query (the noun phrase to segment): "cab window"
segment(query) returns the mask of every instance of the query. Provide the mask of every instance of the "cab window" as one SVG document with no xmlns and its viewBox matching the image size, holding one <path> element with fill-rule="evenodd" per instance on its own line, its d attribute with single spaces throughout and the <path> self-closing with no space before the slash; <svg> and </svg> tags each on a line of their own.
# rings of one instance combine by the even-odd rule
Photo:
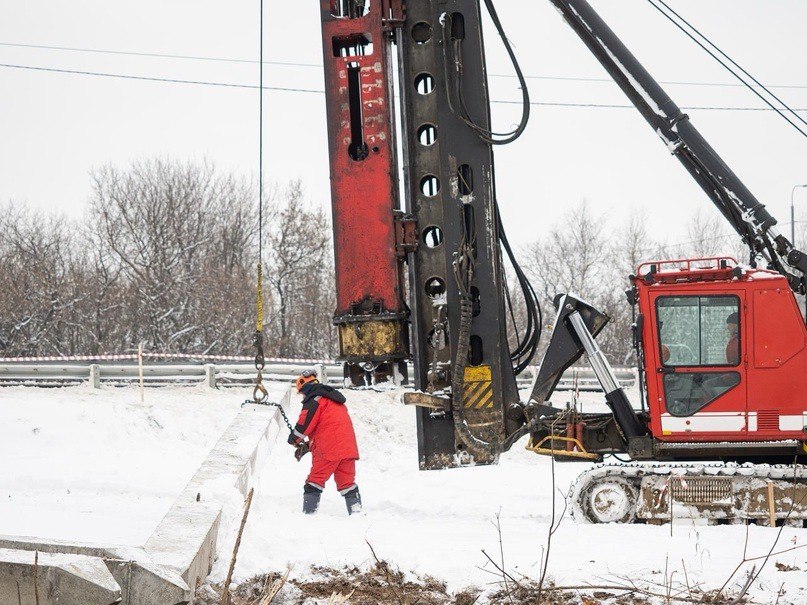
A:
<svg viewBox="0 0 807 605">
<path fill-rule="evenodd" d="M 707 366 L 738 366 L 740 361 L 740 321 L 739 316 L 740 302 L 737 296 L 687 296 L 675 297 L 658 297 L 656 301 L 660 349 L 659 354 L 663 365 L 670 366 L 702 367 Z"/>
<path fill-rule="evenodd" d="M 692 372 L 690 373 L 679 373 L 665 374 L 663 380 L 667 411 L 673 416 L 685 417 L 694 414 L 741 383 L 741 378 L 739 372 Z"/>
</svg>

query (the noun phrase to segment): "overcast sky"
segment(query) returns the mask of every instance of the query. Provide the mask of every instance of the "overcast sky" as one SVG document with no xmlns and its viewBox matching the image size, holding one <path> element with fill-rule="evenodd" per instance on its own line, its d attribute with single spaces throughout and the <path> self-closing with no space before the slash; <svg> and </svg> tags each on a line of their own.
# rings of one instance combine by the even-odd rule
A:
<svg viewBox="0 0 807 605">
<path fill-rule="evenodd" d="M 155 156 L 210 160 L 223 169 L 253 175 L 257 165 L 257 90 L 122 80 L 0 67 L 0 200 L 21 200 L 37 208 L 81 216 L 90 191 L 89 170 L 107 163 L 123 166 L 134 160 Z M 643 207 L 653 236 L 670 241 L 685 239 L 685 221 L 700 208 L 709 208 L 706 198 L 634 109 L 534 107 L 527 133 L 515 144 L 496 150 L 496 171 L 503 218 L 513 241 L 521 244 L 540 238 L 564 211 L 586 197 L 594 213 L 611 215 L 614 225 Z M 0 8 L 0 63 L 76 70 L 256 85 L 257 65 L 249 63 L 146 57 L 25 48 L 6 44 L 40 45 L 251 60 L 258 57 L 258 1 L 168 0 L 1 1 Z M 807 108 L 806 2 L 802 0 L 668 0 L 765 84 L 784 86 L 775 91 L 794 107 Z M 788 220 L 791 188 L 807 181 L 807 141 L 771 111 L 691 111 L 691 119 L 752 190 L 784 224 Z M 328 205 L 329 189 L 324 98 L 320 93 L 266 92 L 266 172 L 272 181 L 302 178 L 312 203 Z M 596 9 L 659 81 L 732 84 L 731 77 L 643 0 L 593 0 Z M 547 1 L 497 0 L 497 10 L 528 76 L 601 78 L 607 75 Z M 319 4 L 316 0 L 265 0 L 266 60 L 314 65 L 321 62 Z M 530 78 L 528 82 L 533 101 L 622 104 L 627 101 L 614 83 Z M 742 87 L 671 84 L 665 87 L 681 106 L 763 107 L 762 102 Z M 266 65 L 264 74 L 268 86 L 322 89 L 324 79 L 318 67 Z M 499 40 L 488 30 L 489 73 L 512 74 Z M 512 77 L 491 77 L 492 98 L 517 101 L 519 93 Z M 502 129 L 518 120 L 519 106 L 493 105 L 494 123 Z M 807 189 L 797 194 L 807 211 Z"/>
</svg>

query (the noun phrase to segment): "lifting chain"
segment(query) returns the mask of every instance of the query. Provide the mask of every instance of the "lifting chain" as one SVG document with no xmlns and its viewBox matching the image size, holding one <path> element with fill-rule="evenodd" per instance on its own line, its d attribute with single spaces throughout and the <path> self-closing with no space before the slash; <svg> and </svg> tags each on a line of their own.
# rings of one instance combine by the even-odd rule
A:
<svg viewBox="0 0 807 605">
<path fill-rule="evenodd" d="M 257 372 L 254 382 L 253 396 L 252 400 L 246 400 L 243 404 L 256 404 L 277 407 L 284 421 L 290 432 L 294 430 L 281 404 L 268 401 L 268 392 L 263 383 L 262 373 L 265 367 L 265 358 L 263 346 L 263 301 L 262 278 L 262 265 L 259 260 L 257 271 L 256 312 L 256 329 L 253 336 L 253 344 L 255 351 L 254 364 Z"/>
<path fill-rule="evenodd" d="M 266 401 L 265 399 L 262 401 L 257 401 L 246 399 L 242 405 L 254 404 L 263 405 L 270 407 L 277 407 L 284 421 L 290 432 L 294 432 L 294 428 L 289 419 L 281 403 Z"/>
<path fill-rule="evenodd" d="M 278 403 L 271 403 L 267 405 L 269 405 L 277 407 L 287 427 L 289 428 L 290 432 L 295 431 L 289 420 L 282 405 Z"/>
<path fill-rule="evenodd" d="M 268 397 L 268 393 L 266 388 L 263 384 L 262 372 L 265 366 L 263 347 L 263 336 L 261 332 L 256 331 L 253 338 L 253 344 L 256 349 L 256 353 L 254 362 L 257 373 L 254 379 L 253 399 L 253 403 L 265 403 Z"/>
</svg>

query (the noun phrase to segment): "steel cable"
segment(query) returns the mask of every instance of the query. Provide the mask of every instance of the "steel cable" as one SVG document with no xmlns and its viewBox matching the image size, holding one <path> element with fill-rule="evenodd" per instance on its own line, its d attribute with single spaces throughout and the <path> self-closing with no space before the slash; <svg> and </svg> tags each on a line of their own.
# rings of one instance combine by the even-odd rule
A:
<svg viewBox="0 0 807 605">
<path fill-rule="evenodd" d="M 259 88 L 258 92 L 259 102 L 258 155 L 258 248 L 256 291 L 256 327 L 252 340 L 255 351 L 254 365 L 257 371 L 253 393 L 253 400 L 257 403 L 265 402 L 268 397 L 268 393 L 262 383 L 262 372 L 265 367 L 265 358 L 263 346 L 263 330 L 264 326 L 262 273 L 263 265 L 263 113 L 263 68 L 264 46 L 264 1 L 260 0 L 260 20 L 259 29 L 260 33 L 259 52 Z"/>
<path fill-rule="evenodd" d="M 793 115 L 799 120 L 807 124 L 807 122 L 777 96 L 765 87 L 712 42 L 709 39 L 661 0 L 647 0 L 647 2 L 708 54 L 724 68 L 747 87 L 753 93 L 802 135 L 807 138 L 807 132 L 786 115 L 768 99 L 747 82 L 733 69 L 728 65 L 700 40 L 659 6 L 656 1 L 662 4 L 682 21 L 708 44 L 749 77 L 766 92 L 779 102 Z"/>
</svg>

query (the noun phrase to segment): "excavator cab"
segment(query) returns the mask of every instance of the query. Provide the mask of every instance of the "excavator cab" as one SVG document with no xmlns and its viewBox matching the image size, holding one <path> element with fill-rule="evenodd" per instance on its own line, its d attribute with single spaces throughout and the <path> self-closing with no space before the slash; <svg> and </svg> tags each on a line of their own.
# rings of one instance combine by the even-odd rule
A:
<svg viewBox="0 0 807 605">
<path fill-rule="evenodd" d="M 742 267 L 732 258 L 709 258 L 647 263 L 640 266 L 633 281 L 642 329 L 640 358 L 644 360 L 643 372 L 650 418 L 650 431 L 654 439 L 670 444 L 737 442 L 782 442 L 804 440 L 807 435 L 807 329 L 786 278 L 776 272 Z M 750 457 L 753 453 L 753 444 L 745 449 Z"/>
<path fill-rule="evenodd" d="M 633 459 L 792 462 L 794 456 L 804 457 L 807 438 L 807 328 L 786 278 L 777 272 L 743 267 L 728 257 L 650 262 L 639 266 L 628 299 L 636 307 L 635 340 L 641 391 L 630 401 L 594 340 L 609 318 L 573 295 L 561 295 L 556 301 L 558 312 L 552 337 L 524 411 L 526 429 L 531 433 L 530 450 L 562 457 L 570 450 L 595 458 L 619 451 L 628 452 Z M 547 404 L 563 372 L 584 354 L 601 385 L 611 413 L 579 415 Z"/>
</svg>

